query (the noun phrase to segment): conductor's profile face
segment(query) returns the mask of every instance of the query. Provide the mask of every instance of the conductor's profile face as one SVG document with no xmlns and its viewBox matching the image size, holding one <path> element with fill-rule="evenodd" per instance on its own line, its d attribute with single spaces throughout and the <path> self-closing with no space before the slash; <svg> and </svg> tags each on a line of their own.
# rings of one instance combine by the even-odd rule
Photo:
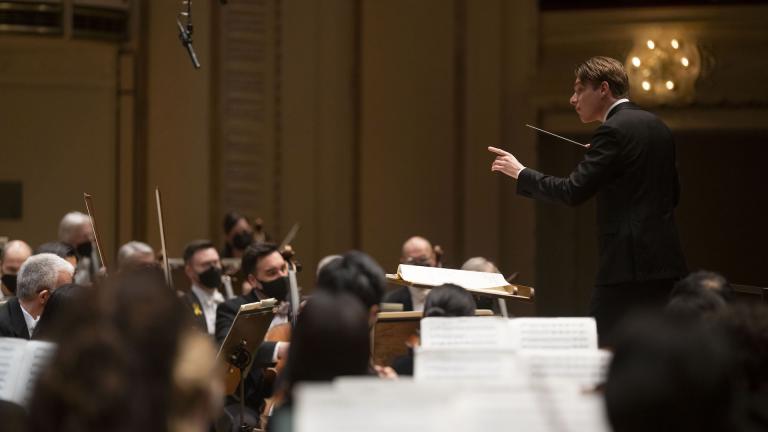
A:
<svg viewBox="0 0 768 432">
<path fill-rule="evenodd" d="M 602 120 L 602 109 L 605 102 L 604 99 L 605 95 L 601 85 L 596 85 L 590 82 L 583 82 L 577 78 L 574 84 L 574 92 L 570 99 L 570 103 L 575 109 L 580 119 L 584 123 Z"/>
</svg>

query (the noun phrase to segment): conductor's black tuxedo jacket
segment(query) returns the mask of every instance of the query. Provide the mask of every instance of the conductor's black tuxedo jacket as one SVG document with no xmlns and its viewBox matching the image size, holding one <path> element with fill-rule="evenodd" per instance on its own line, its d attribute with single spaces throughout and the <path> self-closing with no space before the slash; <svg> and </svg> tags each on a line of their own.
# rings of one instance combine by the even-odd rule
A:
<svg viewBox="0 0 768 432">
<path fill-rule="evenodd" d="M 614 107 L 608 114 L 607 119 L 596 131 L 591 140 L 591 145 L 583 159 L 569 176 L 564 178 L 549 176 L 527 167 L 519 174 L 517 190 L 518 194 L 536 199 L 563 203 L 574 206 L 582 203 L 597 194 L 597 218 L 599 253 L 599 263 L 596 285 L 609 285 L 627 282 L 674 278 L 685 275 L 687 271 L 674 218 L 674 210 L 678 203 L 680 191 L 674 142 L 670 131 L 659 118 L 629 102 L 624 102 Z"/>
</svg>

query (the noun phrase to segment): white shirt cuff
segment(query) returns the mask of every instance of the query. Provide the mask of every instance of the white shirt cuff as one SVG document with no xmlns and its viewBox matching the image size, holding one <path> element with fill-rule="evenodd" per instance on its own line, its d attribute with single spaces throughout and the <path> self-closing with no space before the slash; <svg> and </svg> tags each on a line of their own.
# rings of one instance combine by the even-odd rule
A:
<svg viewBox="0 0 768 432">
<path fill-rule="evenodd" d="M 281 344 L 285 343 L 283 342 L 276 342 L 273 353 L 272 357 L 272 361 L 275 363 L 277 363 L 278 359 L 278 355 Z"/>
</svg>

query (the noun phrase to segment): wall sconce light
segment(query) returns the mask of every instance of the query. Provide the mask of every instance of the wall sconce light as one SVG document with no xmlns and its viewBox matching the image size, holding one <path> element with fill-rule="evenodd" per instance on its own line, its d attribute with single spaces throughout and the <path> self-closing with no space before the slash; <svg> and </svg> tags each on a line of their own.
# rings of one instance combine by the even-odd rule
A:
<svg viewBox="0 0 768 432">
<path fill-rule="evenodd" d="M 701 72 L 701 57 L 695 42 L 691 40 L 685 40 L 680 37 L 673 36 L 669 37 L 643 38 L 637 41 L 626 59 L 626 66 L 632 91 L 632 98 L 646 104 L 674 104 L 690 102 L 694 98 L 695 88 L 695 83 Z"/>
</svg>

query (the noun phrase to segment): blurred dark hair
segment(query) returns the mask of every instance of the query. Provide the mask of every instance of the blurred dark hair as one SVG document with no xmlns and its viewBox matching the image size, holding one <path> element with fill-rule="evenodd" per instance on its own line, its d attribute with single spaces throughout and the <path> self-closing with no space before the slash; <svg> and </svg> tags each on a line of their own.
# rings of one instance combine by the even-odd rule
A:
<svg viewBox="0 0 768 432">
<path fill-rule="evenodd" d="M 66 343 L 64 341 L 70 332 L 66 322 L 68 316 L 75 315 L 80 304 L 91 289 L 77 284 L 67 284 L 54 289 L 47 302 L 43 312 L 34 330 L 33 339 L 52 341 L 60 343 Z"/>
<path fill-rule="evenodd" d="M 726 302 L 730 302 L 733 298 L 733 289 L 725 277 L 718 273 L 709 271 L 699 270 L 688 275 L 688 276 L 676 283 L 670 295 L 672 298 L 679 295 L 696 295 L 703 291 L 711 292 L 719 296 Z"/>
<path fill-rule="evenodd" d="M 244 276 L 251 274 L 255 271 L 259 260 L 279 250 L 276 244 L 270 243 L 255 243 L 245 249 L 244 253 L 241 260 L 241 269 Z"/>
<path fill-rule="evenodd" d="M 40 245 L 34 250 L 34 255 L 45 253 L 51 253 L 56 255 L 64 259 L 71 257 L 79 258 L 74 247 L 66 243 L 60 242 L 48 242 Z"/>
<path fill-rule="evenodd" d="M 183 259 L 185 264 L 189 264 L 193 256 L 199 251 L 211 248 L 215 248 L 213 244 L 208 240 L 203 239 L 199 240 L 195 240 L 187 244 L 184 249 L 183 255 Z"/>
<path fill-rule="evenodd" d="M 749 391 L 768 391 L 768 307 L 762 304 L 733 304 L 726 312 L 719 317 L 727 334 L 733 356 L 737 365 L 736 369 L 740 371 L 742 382 Z"/>
<path fill-rule="evenodd" d="M 724 432 L 734 430 L 735 412 L 737 405 L 732 369 L 732 363 L 725 336 L 721 330 L 710 322 L 667 315 L 661 316 L 636 316 L 626 322 L 617 330 L 615 349 L 604 390 L 607 412 L 613 432 L 676 432 L 683 431 Z"/>
<path fill-rule="evenodd" d="M 364 375 L 368 373 L 370 350 L 370 334 L 368 324 L 368 314 L 357 299 L 347 293 L 332 294 L 321 291 L 310 298 L 298 318 L 297 324 L 293 332 L 287 364 L 282 380 L 282 386 L 286 393 L 286 402 L 291 403 L 292 391 L 296 383 L 308 381 L 329 381 L 339 376 Z"/>
<path fill-rule="evenodd" d="M 444 284 L 432 289 L 426 298 L 424 308 L 424 317 L 451 317 L 474 316 L 476 307 L 476 302 L 472 295 L 465 288 L 452 284 Z"/>
<path fill-rule="evenodd" d="M 697 271 L 676 283 L 670 295 L 670 299 L 666 307 L 667 312 L 690 318 L 708 318 L 725 311 L 730 300 L 734 295 L 731 287 L 722 275 L 707 271 Z"/>
<path fill-rule="evenodd" d="M 109 431 L 166 430 L 172 390 L 172 372 L 181 331 L 192 326 L 175 293 L 165 286 L 162 272 L 155 268 L 143 268 L 132 272 L 122 273 L 94 289 L 78 303 L 78 307 L 62 309 L 62 314 L 56 319 L 69 330 L 65 341 L 61 341 L 50 365 L 40 377 L 31 401 L 29 412 L 41 414 L 30 416 L 29 431 Z"/>
<path fill-rule="evenodd" d="M 223 220 L 223 225 L 224 235 L 228 235 L 230 232 L 238 222 L 239 220 L 244 219 L 248 220 L 246 217 L 234 211 L 229 211 L 231 212 L 226 213 Z"/>
<path fill-rule="evenodd" d="M 317 290 L 333 293 L 345 293 L 350 294 L 362 301 L 367 309 L 380 304 L 384 293 L 385 277 L 383 270 L 369 255 L 359 251 L 349 251 L 339 258 L 332 261 L 322 268 L 318 276 Z"/>
</svg>

